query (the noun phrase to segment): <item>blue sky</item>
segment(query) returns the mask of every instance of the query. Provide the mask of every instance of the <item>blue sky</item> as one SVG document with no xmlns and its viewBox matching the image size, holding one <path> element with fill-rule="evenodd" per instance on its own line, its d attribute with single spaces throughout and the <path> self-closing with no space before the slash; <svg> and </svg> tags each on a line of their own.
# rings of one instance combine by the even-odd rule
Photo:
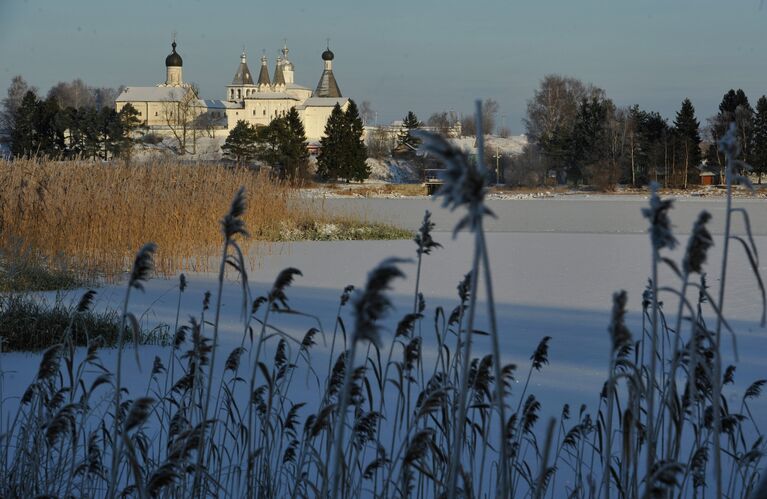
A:
<svg viewBox="0 0 767 499">
<path fill-rule="evenodd" d="M 323 68 L 320 56 L 328 37 L 336 57 L 334 69 L 343 94 L 358 101 L 369 100 L 382 122 L 400 118 L 411 108 L 424 120 L 430 113 L 445 110 L 470 112 L 476 97 L 497 99 L 513 134 L 522 133 L 526 103 L 543 76 L 552 72 L 572 76 L 599 85 L 619 105 L 638 104 L 672 119 L 684 97 L 691 98 L 702 122 L 713 113 L 728 88 L 743 88 L 752 102 L 767 91 L 767 7 L 759 0 L 509 0 L 505 1 L 397 0 L 369 2 L 344 0 L 260 2 L 253 0 L 0 0 L 0 91 L 4 97 L 10 79 L 18 73 L 45 92 L 55 82 L 79 77 L 95 86 L 152 85 L 164 80 L 164 63 L 173 30 L 178 33 L 179 52 L 184 57 L 184 79 L 198 84 L 204 98 L 221 98 L 236 69 L 243 44 L 247 48 L 252 69 L 264 49 L 270 60 L 270 72 L 283 39 L 287 38 L 298 83 L 314 88 Z"/>
</svg>

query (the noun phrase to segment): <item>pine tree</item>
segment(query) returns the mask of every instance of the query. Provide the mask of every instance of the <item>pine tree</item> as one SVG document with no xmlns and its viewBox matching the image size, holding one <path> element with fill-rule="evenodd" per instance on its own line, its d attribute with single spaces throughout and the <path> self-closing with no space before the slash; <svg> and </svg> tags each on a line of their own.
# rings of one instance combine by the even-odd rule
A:
<svg viewBox="0 0 767 499">
<path fill-rule="evenodd" d="M 689 99 L 685 99 L 682 104 L 681 109 L 677 112 L 674 124 L 674 133 L 678 146 L 676 150 L 677 158 L 677 164 L 681 165 L 683 169 L 683 186 L 687 189 L 688 178 L 693 168 L 699 165 L 701 161 L 699 123 L 695 116 L 695 111 L 694 107 Z"/>
<path fill-rule="evenodd" d="M 736 123 L 738 137 L 741 151 L 738 159 L 748 162 L 751 154 L 753 139 L 754 112 L 743 89 L 734 90 L 730 89 L 723 97 L 722 101 L 719 106 L 719 114 L 712 121 L 712 139 L 717 142 L 725 133 L 731 122 Z"/>
<path fill-rule="evenodd" d="M 324 134 L 320 141 L 320 152 L 317 159 L 317 174 L 322 180 L 337 179 L 343 177 L 344 173 L 344 165 L 348 162 L 348 158 L 346 148 L 346 121 L 345 114 L 337 103 L 333 109 L 325 127 Z"/>
<path fill-rule="evenodd" d="M 398 144 L 405 145 L 416 148 L 420 145 L 420 140 L 412 135 L 411 131 L 422 126 L 422 124 L 412 110 L 408 112 L 403 121 L 402 129 L 398 138 Z"/>
<path fill-rule="evenodd" d="M 284 118 L 285 126 L 285 135 L 283 139 L 282 149 L 284 157 L 285 168 L 288 179 L 293 182 L 299 179 L 304 179 L 308 176 L 309 154 L 306 145 L 306 138 L 305 129 L 296 108 L 292 107 Z"/>
<path fill-rule="evenodd" d="M 346 137 L 348 160 L 345 169 L 345 177 L 349 180 L 359 181 L 361 182 L 367 179 L 370 174 L 370 169 L 366 162 L 368 155 L 367 148 L 362 137 L 364 132 L 364 126 L 355 102 L 350 100 L 349 105 L 345 113 L 346 131 Z"/>
<path fill-rule="evenodd" d="M 122 152 L 124 131 L 118 114 L 112 107 L 102 107 L 97 116 L 97 123 L 101 143 L 100 152 L 101 158 L 105 160 L 119 156 Z"/>
<path fill-rule="evenodd" d="M 83 138 L 83 156 L 87 158 L 91 158 L 95 159 L 100 153 L 101 147 L 101 139 L 98 114 L 94 108 L 89 108 L 84 111 L 80 110 L 80 128 Z"/>
<path fill-rule="evenodd" d="M 758 177 L 758 183 L 761 184 L 761 180 L 762 174 L 767 173 L 767 96 L 762 95 L 759 99 L 756 106 L 756 113 L 754 121 L 753 138 L 753 147 L 751 165 Z"/>
<path fill-rule="evenodd" d="M 11 140 L 11 147 L 13 155 L 17 157 L 31 157 L 36 155 L 35 145 L 35 115 L 38 101 L 34 92 L 28 91 L 24 96 L 21 103 L 15 111 L 13 117 L 13 127 L 10 134 Z"/>
<path fill-rule="evenodd" d="M 234 160 L 238 166 L 255 158 L 257 153 L 257 133 L 255 129 L 245 121 L 240 120 L 230 132 L 222 148 L 225 157 Z"/>
<path fill-rule="evenodd" d="M 125 158 L 129 162 L 132 156 L 133 145 L 139 140 L 136 135 L 140 136 L 144 134 L 145 127 L 142 120 L 139 117 L 138 111 L 129 103 L 122 108 L 118 114 L 118 118 L 121 134 L 118 140 L 118 155 Z"/>
<path fill-rule="evenodd" d="M 281 116 L 273 119 L 267 126 L 257 126 L 255 135 L 256 145 L 256 159 L 270 166 L 273 172 L 277 172 L 279 178 L 286 178 L 285 169 L 285 160 L 283 148 L 283 144 L 287 135 L 287 125 L 284 117 Z"/>
</svg>

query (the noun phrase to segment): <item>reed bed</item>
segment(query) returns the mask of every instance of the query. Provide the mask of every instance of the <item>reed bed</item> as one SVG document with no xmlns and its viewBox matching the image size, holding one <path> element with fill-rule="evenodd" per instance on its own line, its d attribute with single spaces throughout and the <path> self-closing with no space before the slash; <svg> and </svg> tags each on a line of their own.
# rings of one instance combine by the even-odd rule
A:
<svg viewBox="0 0 767 499">
<path fill-rule="evenodd" d="M 250 204 L 245 219 L 251 237 L 242 246 L 248 257 L 253 257 L 258 243 L 313 238 L 361 239 L 409 237 L 409 233 L 389 227 L 367 227 L 362 221 L 335 218 L 321 211 L 305 208 L 295 202 L 297 191 L 287 184 L 270 180 L 266 174 L 214 164 L 190 164 L 168 161 L 142 163 L 32 160 L 0 161 L 0 248 L 20 248 L 16 253 L 30 251 L 56 266 L 95 272 L 109 277 L 129 269 L 132 252 L 145 241 L 155 241 L 160 249 L 156 257 L 157 271 L 166 274 L 187 270 L 209 270 L 209 258 L 220 250 L 218 218 L 229 206 L 231 194 L 241 187 L 248 189 Z"/>
<path fill-rule="evenodd" d="M 117 367 L 102 364 L 97 344 L 89 346 L 86 357 L 76 362 L 69 329 L 63 331 L 63 342 L 47 350 L 14 418 L 4 426 L 0 452 L 0 494 L 4 497 L 60 496 L 117 497 L 328 497 L 339 498 L 376 497 L 663 498 L 692 497 L 762 498 L 767 491 L 762 465 L 766 441 L 749 407 L 767 381 L 754 379 L 735 403 L 729 391 L 736 372 L 721 354 L 722 335 L 731 332 L 723 311 L 727 250 L 718 289 L 710 292 L 703 274 L 709 247 L 730 240 L 743 246 L 762 290 L 753 238 L 725 231 L 724 240 L 715 242 L 705 227 L 710 217 L 704 212 L 694 227 L 683 260 L 674 262 L 665 253 L 677 243 L 670 224 L 673 202 L 653 194 L 646 210 L 653 258 L 652 279 L 643 298 L 642 331 L 630 331 L 625 322 L 628 296 L 617 290 L 605 338 L 611 345 L 603 386 L 594 386 L 596 407 L 561 408 L 560 416 L 539 424 L 543 407 L 531 388 L 536 374 L 547 367 L 552 339 L 544 336 L 524 366 L 504 363 L 499 349 L 489 257 L 483 229 L 487 175 L 441 138 L 423 134 L 424 148 L 447 164 L 445 184 L 440 193 L 446 207 L 467 213 L 455 229 L 472 231 L 475 243 L 468 275 L 458 284 L 455 306 L 425 318 L 428 303 L 418 288 L 421 273 L 430 273 L 428 255 L 441 247 L 432 237 L 428 211 L 415 238 L 416 275 L 412 309 L 400 314 L 391 333 L 382 325 L 394 312 L 389 292 L 392 282 L 404 276 L 401 259 L 387 259 L 371 271 L 363 289 L 343 289 L 331 328 L 314 316 L 303 314 L 312 325 L 303 336 L 293 337 L 281 330 L 281 317 L 303 315 L 289 299 L 291 284 L 302 275 L 298 268 L 281 270 L 268 293 L 251 300 L 241 244 L 248 228 L 245 191 L 239 190 L 223 219 L 218 289 L 204 296 L 198 315 L 174 327 L 175 337 L 164 358 L 156 357 L 144 392 L 128 393 L 122 384 L 123 341 L 118 341 Z M 229 352 L 217 351 L 225 266 L 235 268 L 243 288 L 242 321 L 242 344 Z M 137 322 L 130 309 L 130 298 L 151 275 L 156 246 L 148 243 L 136 255 L 125 296 L 120 335 L 136 337 Z M 317 387 L 318 398 L 309 402 L 295 380 L 306 376 Z M 427 361 L 421 350 L 426 333 L 437 338 L 436 359 Z M 312 351 L 320 341 L 330 347 L 330 363 L 313 362 Z M 472 343 L 484 337 L 492 346 L 487 356 L 472 356 Z M 679 310 L 666 311 L 659 303 L 667 297 L 679 297 Z M 473 328 L 482 313 L 490 328 L 484 333 Z M 728 203 L 728 217 L 749 215 Z M 187 286 L 182 275 L 178 284 L 179 301 Z M 732 143 L 724 141 L 722 147 L 731 159 Z M 731 181 L 738 180 L 733 168 L 728 169 Z"/>
</svg>

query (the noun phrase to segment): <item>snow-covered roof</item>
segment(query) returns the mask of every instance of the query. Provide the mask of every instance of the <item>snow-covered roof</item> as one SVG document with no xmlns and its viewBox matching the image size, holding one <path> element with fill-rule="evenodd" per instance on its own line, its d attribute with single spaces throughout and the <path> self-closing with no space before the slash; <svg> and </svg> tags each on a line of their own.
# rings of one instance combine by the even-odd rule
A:
<svg viewBox="0 0 767 499">
<path fill-rule="evenodd" d="M 300 100 L 296 97 L 283 92 L 255 92 L 245 97 L 245 99 L 269 99 L 274 100 L 281 99 L 296 100 Z"/>
<path fill-rule="evenodd" d="M 291 90 L 289 89 L 306 90 L 312 90 L 309 88 L 298 84 L 292 83 L 290 83 L 286 85 L 286 89 Z"/>
<path fill-rule="evenodd" d="M 177 101 L 181 100 L 189 90 L 189 88 L 181 87 L 126 87 L 124 91 L 116 98 L 116 102 L 150 102 Z"/>
<path fill-rule="evenodd" d="M 299 107 L 302 109 L 309 107 L 333 107 L 337 104 L 342 107 L 348 102 L 348 98 L 311 97 L 303 102 L 303 104 Z"/>
<path fill-rule="evenodd" d="M 197 99 L 200 105 L 209 109 L 219 109 L 236 108 L 234 107 L 241 108 L 237 103 L 233 103 L 226 101 L 211 99 Z"/>
</svg>

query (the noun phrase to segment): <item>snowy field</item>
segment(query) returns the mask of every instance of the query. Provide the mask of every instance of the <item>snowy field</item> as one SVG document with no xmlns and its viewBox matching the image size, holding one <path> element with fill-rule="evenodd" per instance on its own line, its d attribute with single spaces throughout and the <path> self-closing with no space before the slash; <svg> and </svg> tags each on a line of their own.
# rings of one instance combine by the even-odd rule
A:
<svg viewBox="0 0 767 499">
<path fill-rule="evenodd" d="M 558 415 L 564 402 L 576 407 L 583 403 L 595 408 L 606 373 L 609 343 L 607 332 L 612 292 L 625 288 L 629 294 L 629 326 L 636 338 L 641 332 L 641 296 L 650 271 L 650 245 L 639 210 L 645 200 L 611 198 L 603 199 L 500 201 L 489 203 L 499 218 L 488 223 L 489 243 L 504 361 L 518 363 L 520 373 L 528 371 L 530 355 L 543 336 L 551 336 L 550 365 L 534 378 L 532 390 L 543 403 L 542 416 Z M 266 295 L 280 269 L 291 266 L 304 272 L 287 292 L 292 308 L 318 316 L 324 327 L 328 343 L 313 350 L 313 361 L 325 366 L 339 294 L 346 285 L 363 286 L 368 270 L 389 256 L 414 258 L 416 246 L 412 241 L 357 241 L 349 242 L 303 242 L 275 246 L 250 271 L 251 297 Z M 371 219 L 391 221 L 416 230 L 425 208 L 432 209 L 437 227 L 436 240 L 445 246 L 425 258 L 421 288 L 426 298 L 426 319 L 422 322 L 426 356 L 434 355 L 435 342 L 431 333 L 433 313 L 439 305 L 449 312 L 457 303 L 456 285 L 470 267 L 471 240 L 465 233 L 453 240 L 450 232 L 456 217 L 426 200 L 369 200 L 325 200 L 326 206 L 336 210 L 362 211 Z M 767 377 L 763 360 L 767 345 L 767 333 L 758 327 L 761 310 L 757 287 L 740 248 L 734 246 L 729 271 L 727 297 L 724 310 L 737 334 L 739 360 L 734 390 L 729 390 L 734 403 L 752 380 Z M 148 328 L 159 323 L 174 324 L 178 280 L 157 278 L 146 284 L 146 293 L 133 293 L 130 309 Z M 710 253 L 708 271 L 713 276 L 719 275 L 721 219 L 724 203 L 717 200 L 681 200 L 671 214 L 681 246 L 672 256 L 680 260 L 693 217 L 702 207 L 712 212 L 715 246 Z M 38 368 L 39 354 L 0 354 L 6 420 Z M 217 366 L 243 339 L 240 283 L 228 282 L 224 291 L 223 320 Z M 155 354 L 167 359 L 166 348 L 140 347 L 141 371 L 131 353 L 125 357 L 130 393 L 144 393 Z M 204 291 L 216 291 L 216 275 L 197 273 L 188 275 L 189 287 L 183 296 L 181 318 L 199 317 Z M 759 252 L 767 255 L 767 222 L 765 202 L 737 201 L 750 211 Z M 394 291 L 397 308 L 390 316 L 388 338 L 397 320 L 412 309 L 414 279 L 398 281 Z M 300 341 L 307 329 L 317 324 L 310 318 L 277 315 L 275 323 Z M 97 307 L 118 307 L 124 295 L 123 285 L 98 288 Z M 767 405 L 762 398 L 753 402 L 757 421 L 767 419 Z M 294 394 L 297 400 L 316 398 L 317 389 L 306 377 L 305 394 Z M 726 337 L 726 363 L 735 363 L 730 340 Z M 675 278 L 669 273 L 661 275 L 661 285 L 677 285 Z M 490 346 L 479 340 L 474 354 L 488 353 Z M 114 352 L 101 352 L 105 365 L 111 365 Z M 667 296 L 665 310 L 675 310 L 673 298 Z M 415 265 L 402 265 L 407 274 L 414 275 Z M 719 283 L 712 277 L 708 284 L 717 288 Z M 71 292 L 71 300 L 77 300 L 80 292 Z"/>
</svg>

